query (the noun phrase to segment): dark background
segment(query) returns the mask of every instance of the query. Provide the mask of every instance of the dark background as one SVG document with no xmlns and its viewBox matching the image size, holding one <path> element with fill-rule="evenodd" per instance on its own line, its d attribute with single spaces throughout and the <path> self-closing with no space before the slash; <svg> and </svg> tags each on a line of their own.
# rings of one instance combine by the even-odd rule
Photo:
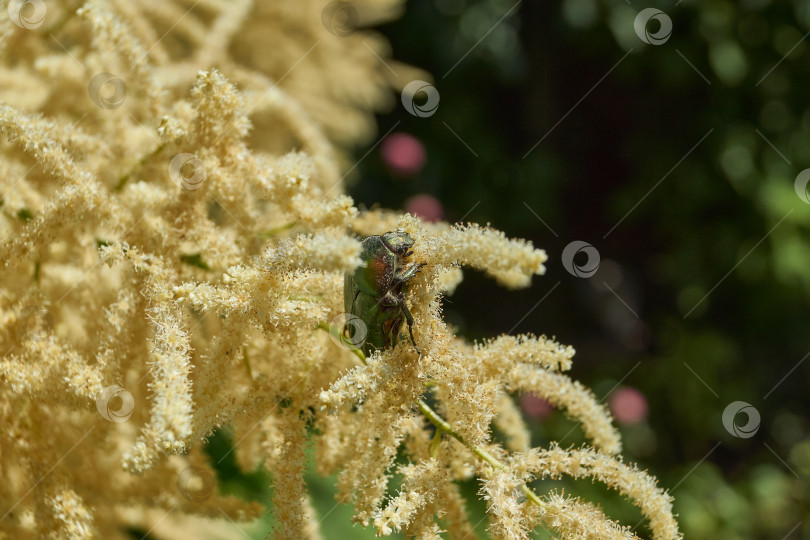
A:
<svg viewBox="0 0 810 540">
<path fill-rule="evenodd" d="M 406 209 L 410 197 L 429 193 L 442 204 L 445 220 L 488 223 L 512 236 L 526 238 L 548 252 L 547 272 L 527 291 L 509 292 L 472 270 L 446 305 L 446 316 L 470 340 L 503 333 L 541 332 L 577 349 L 572 375 L 613 405 L 614 395 L 627 387 L 641 391 L 650 409 L 645 420 L 619 423 L 625 440 L 624 457 L 655 474 L 673 494 L 685 538 L 810 538 L 807 482 L 810 471 L 807 388 L 810 377 L 808 313 L 810 286 L 810 207 L 793 190 L 797 173 L 810 166 L 810 111 L 807 107 L 809 6 L 801 2 L 693 2 L 648 4 L 583 0 L 523 3 L 498 22 L 516 3 L 509 1 L 418 0 L 409 2 L 403 18 L 378 29 L 391 41 L 394 58 L 428 70 L 442 99 L 436 113 L 422 119 L 399 107 L 377 118 L 380 136 L 393 127 L 418 139 L 427 151 L 424 168 L 411 176 L 392 172 L 378 146 L 360 165 L 358 179 L 348 190 L 360 205 Z M 561 265 L 562 249 L 575 239 L 591 243 L 600 255 L 600 269 L 590 278 L 576 278 Z M 672 19 L 672 36 L 661 45 L 646 45 L 633 31 L 637 13 L 653 4 Z M 610 515 L 632 525 L 641 515 L 618 497 L 588 483 L 570 483 L 565 489 L 602 504 Z M 733 401 L 747 402 L 761 415 L 759 430 L 750 438 L 736 437 L 723 427 L 722 412 Z M 556 412 L 532 421 L 536 445 L 563 438 L 573 425 Z M 562 444 L 583 442 L 577 429 Z M 740 413 L 735 423 L 745 425 L 747 415 Z M 649 21 L 648 31 L 658 32 L 657 22 Z"/>
</svg>

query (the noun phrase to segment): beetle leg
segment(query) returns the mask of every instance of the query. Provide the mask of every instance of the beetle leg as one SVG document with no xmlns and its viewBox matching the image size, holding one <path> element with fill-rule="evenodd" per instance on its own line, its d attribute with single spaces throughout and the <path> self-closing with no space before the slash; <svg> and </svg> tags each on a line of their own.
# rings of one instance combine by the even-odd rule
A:
<svg viewBox="0 0 810 540">
<path fill-rule="evenodd" d="M 355 311 L 355 307 L 354 309 L 355 303 L 361 291 L 359 289 L 355 294 L 354 298 L 353 298 L 351 307 L 350 312 L 351 313 L 353 314 Z"/>
<path fill-rule="evenodd" d="M 381 309 L 386 308 L 399 307 L 401 302 L 400 298 L 397 297 L 394 293 L 390 291 L 384 295 L 379 297 L 377 301 L 377 306 Z"/>
<path fill-rule="evenodd" d="M 423 355 L 421 351 L 417 345 L 413 336 L 412 329 L 413 324 L 414 320 L 403 298 L 400 295 L 400 307 L 402 311 L 405 316 L 408 329 L 410 337 L 414 347 L 419 355 L 419 361 Z"/>
<path fill-rule="evenodd" d="M 391 287 L 394 288 L 400 284 L 406 282 L 412 278 L 420 271 L 421 267 L 425 266 L 425 263 L 411 263 L 400 270 L 393 276 L 392 283 Z"/>
<path fill-rule="evenodd" d="M 388 347 L 394 345 L 398 340 L 399 332 L 401 328 L 403 320 L 403 316 L 401 312 L 393 318 L 386 321 L 383 325 L 385 346 Z"/>
<path fill-rule="evenodd" d="M 349 312 L 349 319 L 344 323 L 344 327 L 341 330 L 343 336 L 351 341 L 352 336 L 347 335 L 347 326 L 352 317 L 355 317 L 354 312 L 355 314 L 355 304 L 357 299 L 362 291 L 358 290 L 355 294 L 351 304 L 351 308 Z"/>
</svg>

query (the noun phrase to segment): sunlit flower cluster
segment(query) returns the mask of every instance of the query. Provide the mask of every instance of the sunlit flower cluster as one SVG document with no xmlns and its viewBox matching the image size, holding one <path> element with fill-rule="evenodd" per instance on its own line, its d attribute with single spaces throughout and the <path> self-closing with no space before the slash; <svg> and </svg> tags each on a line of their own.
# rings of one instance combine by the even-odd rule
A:
<svg viewBox="0 0 810 540">
<path fill-rule="evenodd" d="M 481 270 L 508 288 L 521 288 L 544 271 L 545 252 L 485 226 L 432 223 L 386 211 L 360 213 L 343 191 L 344 149 L 370 135 L 370 112 L 392 97 L 377 56 L 386 54 L 384 43 L 373 34 L 336 32 L 323 19 L 326 2 L 156 1 L 91 0 L 78 9 L 70 2 L 49 2 L 41 26 L 2 19 L 0 81 L 0 311 L 0 538 L 128 538 L 128 530 L 147 531 L 160 537 L 198 538 L 261 516 L 262 505 L 219 493 L 215 468 L 201 447 L 216 430 L 227 426 L 233 433 L 233 454 L 244 471 L 267 468 L 274 486 L 273 519 L 277 538 L 320 538 L 319 522 L 304 481 L 308 444 L 313 441 L 318 474 L 338 473 L 338 500 L 353 504 L 355 520 L 385 536 L 399 530 L 418 538 L 464 537 L 473 530 L 457 482 L 479 476 L 495 536 L 526 539 L 528 531 L 541 525 L 570 538 L 631 536 L 591 504 L 552 494 L 537 495 L 526 486 L 533 477 L 591 476 L 622 492 L 643 510 L 656 538 L 679 538 L 668 498 L 649 476 L 616 460 L 620 442 L 607 411 L 588 390 L 565 375 L 575 351 L 542 336 L 503 336 L 473 345 L 454 335 L 441 316 L 442 298 L 456 290 L 464 266 Z M 399 228 L 415 239 L 413 259 L 426 264 L 407 289 L 420 356 L 408 340 L 366 358 L 324 330 L 343 313 L 343 275 L 360 265 L 360 237 Z M 592 447 L 533 449 L 513 392 L 534 392 L 581 422 Z M 397 2 L 378 1 L 359 12 L 374 22 L 395 14 Z M 397 494 L 388 489 L 395 474 L 403 480 Z M 493 423 L 506 435 L 504 444 L 493 436 Z"/>
</svg>

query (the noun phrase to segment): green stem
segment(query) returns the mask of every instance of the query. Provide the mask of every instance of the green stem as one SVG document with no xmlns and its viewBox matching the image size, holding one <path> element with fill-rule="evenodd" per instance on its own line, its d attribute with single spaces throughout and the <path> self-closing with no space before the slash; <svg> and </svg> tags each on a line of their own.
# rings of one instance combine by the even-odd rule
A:
<svg viewBox="0 0 810 540">
<path fill-rule="evenodd" d="M 445 433 L 457 440 L 484 461 L 497 470 L 502 470 L 507 467 L 498 459 L 483 448 L 468 443 L 460 434 L 453 430 L 450 424 L 437 413 L 422 399 L 418 397 L 416 404 L 419 410 L 435 427 L 438 433 Z M 541 508 L 546 506 L 527 485 L 522 484 L 521 489 L 528 499 Z M 324 322 L 318 324 L 318 328 L 328 332 L 337 331 L 335 328 Z M 358 349 L 352 350 L 360 359 L 367 366 L 365 355 Z"/>
<path fill-rule="evenodd" d="M 437 457 L 439 447 L 442 437 L 442 432 L 437 429 L 432 440 L 431 441 L 429 449 L 429 455 L 433 458 Z"/>
<path fill-rule="evenodd" d="M 426 403 L 421 399 L 417 399 L 417 405 L 420 411 L 438 430 L 451 436 L 460 442 L 483 460 L 492 466 L 497 469 L 504 469 L 505 465 L 484 449 L 470 444 L 465 441 L 461 435 L 454 431 L 450 425 L 442 418 Z"/>
<path fill-rule="evenodd" d="M 144 165 L 147 161 L 161 152 L 165 148 L 165 143 L 159 145 L 155 150 L 141 158 L 137 164 L 127 173 L 119 179 L 119 181 L 115 187 L 113 191 L 121 191 L 133 173 Z"/>
<path fill-rule="evenodd" d="M 262 237 L 270 237 L 275 235 L 279 233 L 292 228 L 296 226 L 299 223 L 297 222 L 292 222 L 258 233 L 257 236 Z"/>
<path fill-rule="evenodd" d="M 436 428 L 438 432 L 446 433 L 460 442 L 466 447 L 495 469 L 502 470 L 506 468 L 504 464 L 494 456 L 482 448 L 473 445 L 465 441 L 463 437 L 452 429 L 449 423 L 440 416 L 426 403 L 421 399 L 417 399 L 417 404 L 420 411 Z M 535 504 L 542 507 L 545 506 L 533 491 L 524 484 L 521 487 L 522 492 Z"/>
<path fill-rule="evenodd" d="M 317 329 L 325 330 L 327 333 L 340 339 L 341 335 L 341 330 L 334 327 L 325 322 L 318 323 Z M 360 349 L 352 347 L 350 344 L 346 344 L 350 351 L 357 356 L 360 361 L 365 365 L 368 365 L 364 353 Z M 346 343 L 345 342 L 341 340 L 342 343 Z"/>
</svg>

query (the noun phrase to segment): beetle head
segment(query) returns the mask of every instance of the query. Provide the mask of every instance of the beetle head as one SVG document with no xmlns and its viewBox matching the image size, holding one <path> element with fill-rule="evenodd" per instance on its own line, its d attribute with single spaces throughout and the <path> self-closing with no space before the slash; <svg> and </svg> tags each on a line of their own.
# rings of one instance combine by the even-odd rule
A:
<svg viewBox="0 0 810 540">
<path fill-rule="evenodd" d="M 414 241 L 405 231 L 393 231 L 385 233 L 381 237 L 383 242 L 387 248 L 400 257 L 405 256 L 410 248 L 414 245 Z"/>
</svg>

